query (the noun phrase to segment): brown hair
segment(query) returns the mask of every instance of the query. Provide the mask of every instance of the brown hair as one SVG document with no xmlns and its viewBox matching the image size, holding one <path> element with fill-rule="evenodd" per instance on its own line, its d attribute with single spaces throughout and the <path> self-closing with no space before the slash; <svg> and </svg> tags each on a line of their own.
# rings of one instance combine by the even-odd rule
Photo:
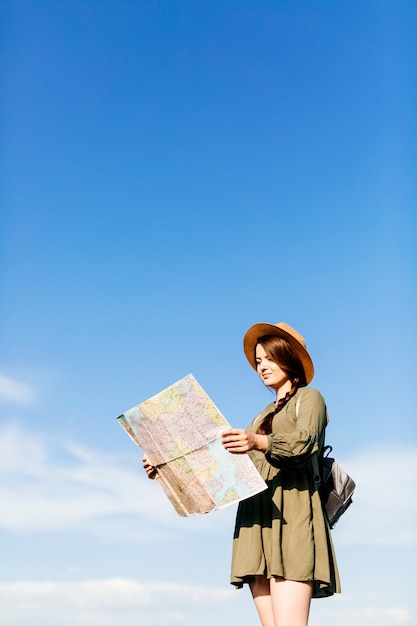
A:
<svg viewBox="0 0 417 626">
<path fill-rule="evenodd" d="M 285 372 L 292 384 L 291 389 L 284 397 L 280 399 L 276 408 L 270 413 L 266 415 L 258 427 L 257 433 L 262 434 L 270 434 L 272 431 L 272 421 L 275 414 L 279 412 L 295 394 L 300 387 L 306 386 L 306 376 L 301 361 L 289 342 L 282 338 L 274 335 L 267 335 L 259 338 L 256 345 L 261 345 L 264 349 L 268 357 L 273 361 Z"/>
</svg>

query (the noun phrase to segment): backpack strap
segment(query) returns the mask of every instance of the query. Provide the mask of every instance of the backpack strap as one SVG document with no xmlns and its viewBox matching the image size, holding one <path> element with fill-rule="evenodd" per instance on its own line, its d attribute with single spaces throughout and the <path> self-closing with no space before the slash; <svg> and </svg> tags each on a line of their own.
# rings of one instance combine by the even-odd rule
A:
<svg viewBox="0 0 417 626">
<path fill-rule="evenodd" d="M 298 417 L 300 404 L 301 402 L 302 393 L 300 388 L 299 390 L 299 394 L 297 399 L 296 402 L 295 411 L 297 419 Z"/>
<path fill-rule="evenodd" d="M 318 458 L 318 453 L 314 453 L 311 459 L 311 460 L 313 475 L 314 481 L 318 489 L 322 481 L 321 480 L 321 478 L 319 465 Z"/>
</svg>

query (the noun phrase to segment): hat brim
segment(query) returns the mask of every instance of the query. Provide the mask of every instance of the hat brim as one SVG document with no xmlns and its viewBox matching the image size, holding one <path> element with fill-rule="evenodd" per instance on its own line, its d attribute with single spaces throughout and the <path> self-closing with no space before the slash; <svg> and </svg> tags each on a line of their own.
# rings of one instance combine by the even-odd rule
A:
<svg viewBox="0 0 417 626">
<path fill-rule="evenodd" d="M 293 348 L 300 360 L 304 370 L 306 381 L 306 385 L 310 383 L 314 376 L 314 366 L 311 358 L 305 346 L 295 337 L 284 329 L 277 325 L 266 323 L 258 323 L 249 328 L 244 337 L 244 351 L 247 358 L 252 367 L 256 370 L 255 352 L 255 348 L 259 338 L 268 335 L 272 335 L 280 337 L 286 340 Z M 301 335 L 299 335 L 301 340 L 303 341 Z"/>
</svg>

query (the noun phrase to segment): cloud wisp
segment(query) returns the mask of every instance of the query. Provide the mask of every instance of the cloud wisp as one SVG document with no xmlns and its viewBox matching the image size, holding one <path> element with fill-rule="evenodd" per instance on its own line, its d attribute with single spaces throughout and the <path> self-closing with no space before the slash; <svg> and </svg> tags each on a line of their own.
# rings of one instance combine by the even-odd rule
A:
<svg viewBox="0 0 417 626">
<path fill-rule="evenodd" d="M 21 382 L 1 374 L 0 375 L 0 402 L 5 403 L 11 403 L 21 405 L 26 405 L 33 404 L 36 399 L 36 394 L 34 389 L 29 384 Z"/>
<path fill-rule="evenodd" d="M 155 626 L 167 626 L 173 624 L 188 626 L 197 623 L 207 624 L 217 616 L 225 623 L 237 618 L 242 626 L 250 626 L 255 616 L 239 609 L 243 597 L 230 588 L 210 587 L 176 583 L 145 583 L 125 578 L 111 578 L 107 579 L 60 583 L 51 581 L 31 582 L 0 583 L 0 622 L 9 626 L 25 626 L 29 623 L 33 626 L 55 626 L 57 618 L 61 626 L 72 626 L 76 623 L 94 626 L 119 626 L 121 622 L 126 626 L 137 626 L 138 622 Z M 349 626 L 353 623 L 369 626 L 404 626 L 412 624 L 412 617 L 407 608 L 380 601 L 377 606 L 363 598 L 358 598 L 358 606 L 352 608 L 350 600 L 341 596 L 329 602 L 312 603 L 311 626 L 317 626 L 323 622 L 332 621 L 340 626 Z"/>
<path fill-rule="evenodd" d="M 337 542 L 351 545 L 412 546 L 417 545 L 417 498 L 413 496 L 417 491 L 417 447 L 410 444 L 398 444 L 387 446 L 370 447 L 367 452 L 361 452 L 341 462 L 357 483 L 352 505 L 341 520 L 335 530 Z"/>
<path fill-rule="evenodd" d="M 190 615 L 208 607 L 221 606 L 230 601 L 234 594 L 233 590 L 221 588 L 209 588 L 191 585 L 174 583 L 141 583 L 134 580 L 122 578 L 109 579 L 65 583 L 51 582 L 30 582 L 0 583 L 0 622 L 12 626 L 23 626 L 29 622 L 33 625 L 55 626 L 58 614 L 61 626 L 71 626 L 75 623 L 111 626 L 119 626 L 121 622 L 126 626 L 136 626 L 138 622 L 158 626 L 185 622 L 183 606 Z"/>
<path fill-rule="evenodd" d="M 360 597 L 356 598 L 355 607 L 351 598 L 347 597 L 339 596 L 333 598 L 330 605 L 312 604 L 311 626 L 319 626 L 324 623 L 334 623 L 340 626 L 349 626 L 352 624 L 359 624 L 362 626 L 411 626 L 414 622 L 409 610 L 405 607 L 390 603 L 389 598 L 381 598 L 378 603 L 375 603 L 375 597 L 373 600 Z"/>
<path fill-rule="evenodd" d="M 206 533 L 211 526 L 214 532 L 216 524 L 205 515 L 197 525 L 188 517 L 186 526 L 183 519 L 178 516 L 158 485 L 148 479 L 140 466 L 140 452 L 137 458 L 137 470 L 132 468 L 132 457 L 104 454 L 67 441 L 55 439 L 48 435 L 29 433 L 15 425 L 0 430 L 0 496 L 2 503 L 0 511 L 0 528 L 13 533 L 59 532 L 90 531 L 134 538 L 160 536 L 162 532 L 168 534 L 198 529 Z"/>
</svg>

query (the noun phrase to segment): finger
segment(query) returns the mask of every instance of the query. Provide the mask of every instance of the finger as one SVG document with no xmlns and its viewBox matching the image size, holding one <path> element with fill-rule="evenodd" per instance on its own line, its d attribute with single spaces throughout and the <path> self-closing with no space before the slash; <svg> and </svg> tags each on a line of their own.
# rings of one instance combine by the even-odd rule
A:
<svg viewBox="0 0 417 626">
<path fill-rule="evenodd" d="M 231 451 L 235 451 L 237 450 L 241 451 L 245 451 L 249 448 L 248 447 L 246 442 L 238 441 L 234 441 L 224 444 L 224 446 L 227 450 Z"/>
<path fill-rule="evenodd" d="M 242 454 L 247 452 L 248 451 L 246 447 L 243 447 L 239 446 L 241 447 L 231 448 L 227 448 L 227 451 L 232 454 Z"/>
<path fill-rule="evenodd" d="M 156 477 L 157 473 L 156 468 L 152 467 L 154 466 L 149 466 L 146 470 L 146 471 L 148 478 L 152 479 Z"/>
<path fill-rule="evenodd" d="M 227 434 L 223 435 L 223 439 L 226 440 L 240 440 L 244 438 L 247 438 L 247 434 L 246 431 L 242 430 L 235 430 Z"/>
<path fill-rule="evenodd" d="M 231 435 L 233 434 L 235 435 L 240 434 L 245 432 L 245 430 L 244 429 L 234 428 L 230 428 L 223 431 L 223 434 L 227 434 Z"/>
<path fill-rule="evenodd" d="M 223 445 L 230 445 L 228 444 L 235 445 L 243 445 L 248 443 L 248 438 L 244 435 L 237 435 L 239 436 L 234 435 L 223 440 Z"/>
<path fill-rule="evenodd" d="M 228 437 L 225 437 L 223 440 L 223 445 L 224 445 L 238 441 L 236 437 L 237 436 L 232 436 Z"/>
</svg>

